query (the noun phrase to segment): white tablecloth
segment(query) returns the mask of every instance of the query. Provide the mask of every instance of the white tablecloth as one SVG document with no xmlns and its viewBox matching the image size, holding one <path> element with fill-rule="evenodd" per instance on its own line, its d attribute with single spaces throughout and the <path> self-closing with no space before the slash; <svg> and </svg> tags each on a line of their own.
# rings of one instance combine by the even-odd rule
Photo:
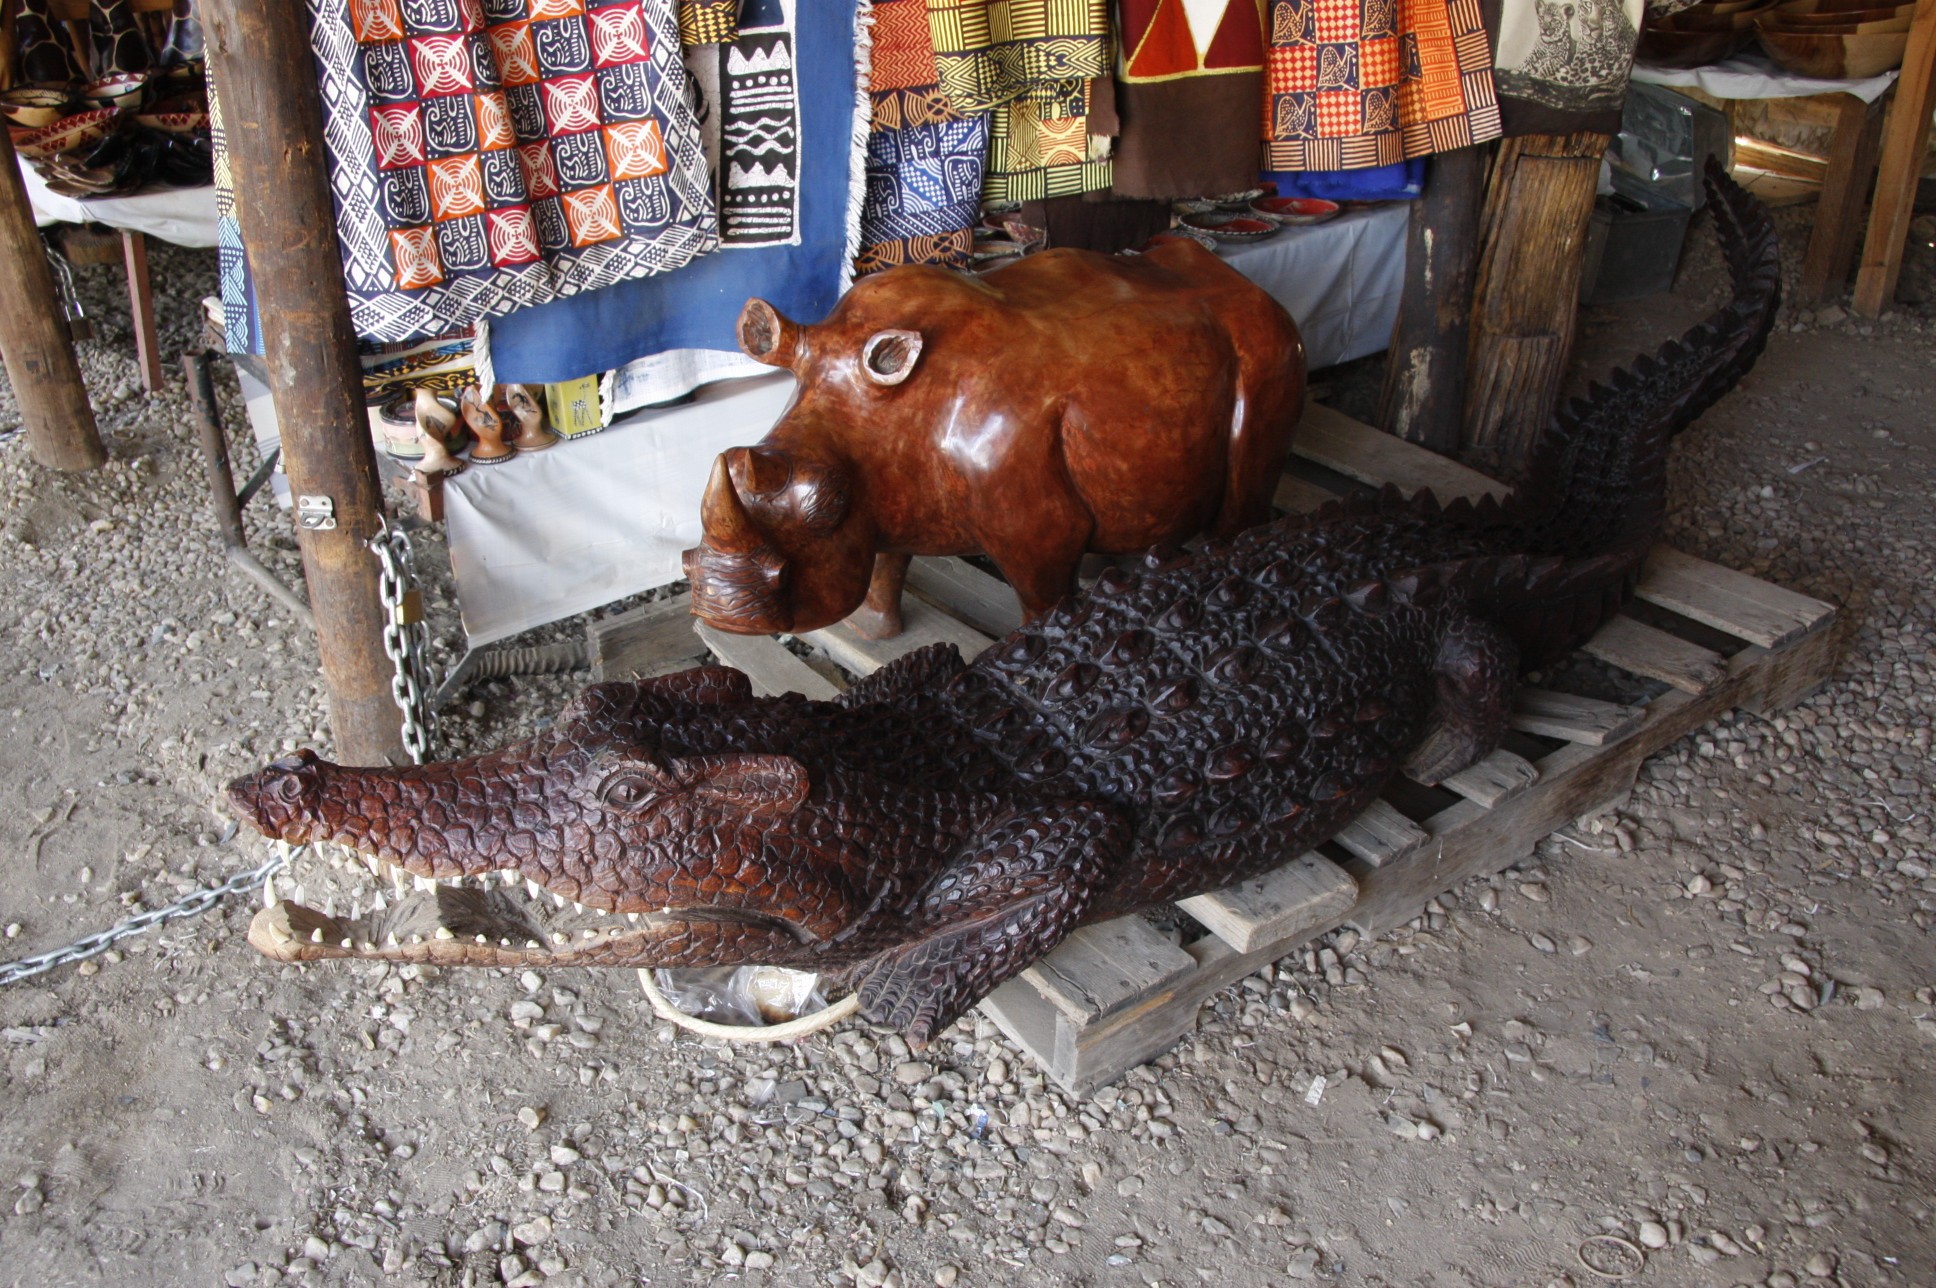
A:
<svg viewBox="0 0 1936 1288">
<path fill-rule="evenodd" d="M 1323 224 L 1290 227 L 1266 241 L 1226 247 L 1219 252 L 1230 264 L 1266 290 L 1290 312 L 1304 337 L 1309 365 L 1314 369 L 1377 353 L 1388 347 L 1404 283 L 1405 241 L 1411 203 L 1399 202 L 1352 211 Z"/>
<path fill-rule="evenodd" d="M 96 222 L 119 229 L 135 230 L 177 245 L 208 249 L 217 246 L 214 186 L 160 190 L 129 197 L 115 197 L 78 200 L 52 192 L 32 165 L 22 158 L 20 167 L 37 225 Z"/>
<path fill-rule="evenodd" d="M 1717 64 L 1693 69 L 1667 69 L 1636 62 L 1632 71 L 1632 80 L 1672 87 L 1694 87 L 1717 99 L 1759 99 L 1806 96 L 1835 92 L 1852 94 L 1866 102 L 1875 102 L 1899 76 L 1895 69 L 1867 79 L 1835 80 L 1804 77 L 1786 71 L 1758 53 L 1743 53 Z"/>
<path fill-rule="evenodd" d="M 445 484 L 445 510 L 450 554 L 466 634 L 473 647 L 503 639 L 534 626 L 577 614 L 682 577 L 681 552 L 700 540 L 699 500 L 717 454 L 729 447 L 755 443 L 771 428 L 793 393 L 794 379 L 787 372 L 707 386 L 686 406 L 638 412 L 604 431 L 492 465 L 474 465 Z"/>
</svg>

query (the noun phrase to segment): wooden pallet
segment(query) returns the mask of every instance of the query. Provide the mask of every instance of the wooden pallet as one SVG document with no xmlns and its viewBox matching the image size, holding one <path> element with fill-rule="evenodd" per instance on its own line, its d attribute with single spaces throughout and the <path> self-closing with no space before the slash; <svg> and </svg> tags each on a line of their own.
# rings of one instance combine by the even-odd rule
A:
<svg viewBox="0 0 1936 1288">
<path fill-rule="evenodd" d="M 1624 799 L 1645 757 L 1737 706 L 1764 713 L 1793 704 L 1831 675 L 1841 638 L 1837 608 L 1662 546 L 1649 561 L 1634 604 L 1584 647 L 1587 655 L 1667 687 L 1657 697 L 1633 707 L 1539 688 L 1520 690 L 1507 745 L 1435 789 L 1402 780 L 1329 842 L 1262 877 L 1178 904 L 1206 932 L 1177 945 L 1138 916 L 1088 927 L 985 1000 L 981 1009 L 1068 1092 L 1083 1097 L 1169 1047 L 1190 1030 L 1209 996 L 1320 935 L 1347 924 L 1370 936 L 1412 919 L 1432 897 L 1473 876 L 1498 871 L 1522 859 L 1552 830 Z M 1495 480 L 1315 405 L 1293 441 L 1294 462 L 1276 496 L 1283 509 L 1307 510 L 1355 484 L 1431 487 L 1443 500 L 1505 491 Z M 916 648 L 945 639 L 970 657 L 1019 624 L 1019 611 L 1006 585 L 959 559 L 916 559 L 910 574 L 903 634 L 886 642 L 867 641 L 840 624 L 802 638 L 849 672 L 866 674 Z M 747 672 L 761 692 L 833 696 L 837 684 L 773 638 L 726 636 L 700 628 L 702 642 L 722 660 Z M 624 630 L 622 617 L 601 627 Z"/>
</svg>

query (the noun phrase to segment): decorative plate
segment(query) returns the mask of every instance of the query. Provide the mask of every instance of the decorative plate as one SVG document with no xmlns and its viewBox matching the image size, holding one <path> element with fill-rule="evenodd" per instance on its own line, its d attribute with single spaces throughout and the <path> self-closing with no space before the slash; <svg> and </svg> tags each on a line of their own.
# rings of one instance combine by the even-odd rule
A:
<svg viewBox="0 0 1936 1288">
<path fill-rule="evenodd" d="M 1273 220 L 1252 215 L 1221 212 L 1186 215 L 1181 222 L 1185 227 L 1204 233 L 1221 241 L 1240 242 L 1260 241 L 1281 232 L 1281 225 Z"/>
<path fill-rule="evenodd" d="M 1252 213 L 1288 225 L 1314 224 L 1336 217 L 1341 211 L 1340 204 L 1326 199 L 1291 197 L 1264 197 L 1251 202 L 1249 208 Z"/>
</svg>

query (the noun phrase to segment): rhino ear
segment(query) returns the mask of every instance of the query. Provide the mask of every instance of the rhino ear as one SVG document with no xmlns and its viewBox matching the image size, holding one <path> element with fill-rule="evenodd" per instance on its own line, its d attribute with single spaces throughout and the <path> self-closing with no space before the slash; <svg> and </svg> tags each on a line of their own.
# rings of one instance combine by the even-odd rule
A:
<svg viewBox="0 0 1936 1288">
<path fill-rule="evenodd" d="M 865 342 L 861 355 L 861 365 L 868 378 L 879 385 L 890 386 L 904 382 L 912 373 L 925 342 L 919 330 L 890 329 L 877 332 Z"/>
<path fill-rule="evenodd" d="M 718 810 L 759 818 L 777 818 L 793 813 L 806 801 L 810 784 L 805 768 L 789 756 L 769 754 L 726 754 L 686 758 L 675 762 L 673 769 L 683 787 L 697 802 Z"/>
<path fill-rule="evenodd" d="M 737 325 L 737 337 L 743 352 L 756 360 L 771 366 L 791 367 L 798 353 L 801 328 L 764 300 L 752 297 L 744 306 Z"/>
</svg>

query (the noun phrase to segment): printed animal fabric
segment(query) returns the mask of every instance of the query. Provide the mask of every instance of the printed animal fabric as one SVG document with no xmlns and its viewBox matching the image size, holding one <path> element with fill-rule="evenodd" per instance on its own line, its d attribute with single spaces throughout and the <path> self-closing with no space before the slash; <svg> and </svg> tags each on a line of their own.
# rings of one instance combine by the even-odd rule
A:
<svg viewBox="0 0 1936 1288">
<path fill-rule="evenodd" d="M 1274 0 L 1270 13 L 1267 102 L 1264 123 L 1266 171 L 1335 170 L 1387 165 L 1410 157 L 1467 146 L 1497 137 L 1502 130 L 1492 74 L 1492 53 L 1478 0 Z"/>
<path fill-rule="evenodd" d="M 325 115 L 325 134 L 352 317 L 361 338 L 385 342 L 417 339 L 524 307 L 680 267 L 718 244 L 717 217 L 687 85 L 673 0 L 308 0 Z"/>
<path fill-rule="evenodd" d="M 1617 132 L 1640 28 L 1647 14 L 1664 16 L 1689 7 L 1693 0 L 1590 0 L 1486 0 L 1488 26 L 1495 32 L 1495 75 L 1506 133 Z"/>
<path fill-rule="evenodd" d="M 855 266 L 857 275 L 909 263 L 963 266 L 969 261 L 974 227 L 978 220 L 988 152 L 990 112 L 963 113 L 942 90 L 930 30 L 927 0 L 875 0 L 869 90 L 872 111 L 866 167 L 866 192 L 861 219 L 861 248 Z"/>
</svg>

